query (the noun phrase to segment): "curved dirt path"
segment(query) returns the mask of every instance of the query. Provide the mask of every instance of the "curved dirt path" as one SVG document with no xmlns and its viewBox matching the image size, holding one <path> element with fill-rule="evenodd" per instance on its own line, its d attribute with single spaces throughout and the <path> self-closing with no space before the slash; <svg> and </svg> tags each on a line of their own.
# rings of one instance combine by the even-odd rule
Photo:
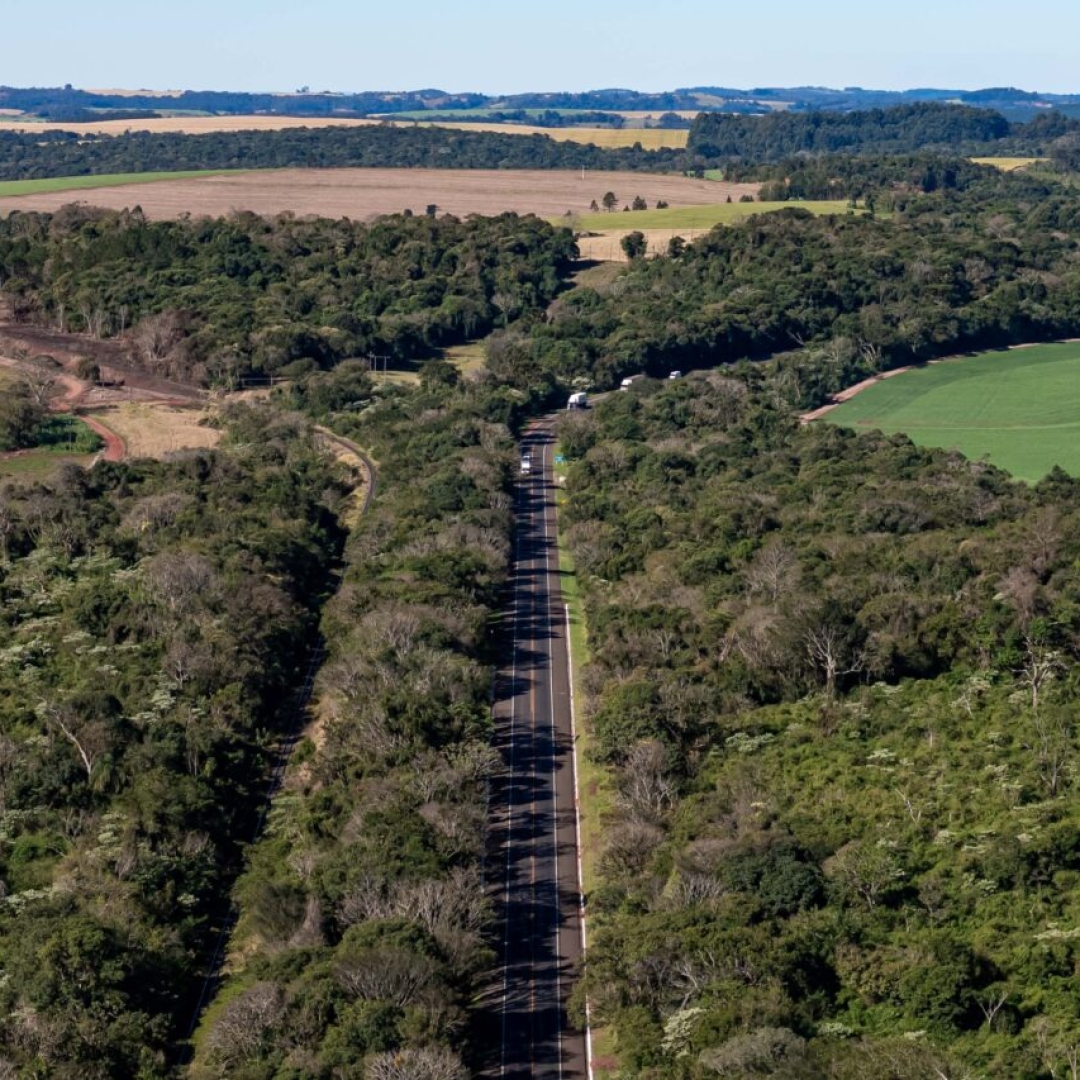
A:
<svg viewBox="0 0 1080 1080">
<path fill-rule="evenodd" d="M 76 415 L 78 419 L 101 437 L 105 444 L 104 449 L 98 453 L 94 461 L 103 460 L 109 462 L 119 462 L 124 460 L 127 454 L 127 449 L 123 439 L 115 432 L 97 419 L 84 415 Z"/>
<path fill-rule="evenodd" d="M 829 403 L 799 416 L 800 423 L 807 424 L 824 416 L 842 404 L 876 383 L 908 371 L 912 370 L 912 364 L 877 374 L 861 381 L 835 394 Z M 929 363 L 936 363 L 941 361 L 929 361 Z"/>
</svg>

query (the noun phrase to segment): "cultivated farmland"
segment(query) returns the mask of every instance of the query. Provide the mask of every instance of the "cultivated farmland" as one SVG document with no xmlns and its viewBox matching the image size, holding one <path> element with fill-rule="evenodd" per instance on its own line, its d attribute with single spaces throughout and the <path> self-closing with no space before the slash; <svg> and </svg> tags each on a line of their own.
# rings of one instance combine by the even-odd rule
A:
<svg viewBox="0 0 1080 1080">
<path fill-rule="evenodd" d="M 22 132 L 72 131 L 84 134 L 121 135 L 127 132 L 180 133 L 195 134 L 257 130 L 269 131 L 300 128 L 371 126 L 382 121 L 347 118 L 314 118 L 260 115 L 242 116 L 172 116 L 143 119 L 105 119 L 83 123 L 61 122 L 45 122 L 5 118 L 0 121 L 0 129 Z"/>
<path fill-rule="evenodd" d="M 587 213 L 592 202 L 611 190 L 627 202 L 640 195 L 651 205 L 662 199 L 673 207 L 702 206 L 757 193 L 758 184 L 734 184 L 676 176 L 628 172 L 588 173 L 567 170 L 285 169 L 221 174 L 143 184 L 134 189 L 123 185 L 96 188 L 86 200 L 98 206 L 120 209 L 137 205 L 151 218 L 170 218 L 186 213 L 216 216 L 240 209 L 268 215 L 283 212 L 358 219 L 410 209 L 422 214 L 428 205 L 459 216 L 513 211 L 549 217 Z M 16 209 L 54 210 L 72 201 L 70 193 L 40 192 L 19 197 L 0 198 L 0 214 Z"/>
<path fill-rule="evenodd" d="M 0 181 L 0 198 L 55 192 L 62 192 L 158 182 L 162 180 L 177 180 L 195 178 L 205 178 L 211 175 L 219 175 L 231 170 L 200 170 L 194 171 L 125 173 L 121 174 L 103 174 L 46 178 L 25 180 Z"/>
<path fill-rule="evenodd" d="M 594 145 L 607 149 L 631 147 L 638 142 L 646 150 L 665 148 L 683 149 L 687 144 L 689 131 L 676 129 L 640 128 L 575 127 L 555 128 L 503 123 L 432 122 L 431 125 L 465 131 L 484 131 L 504 134 L 545 135 L 556 141 L 567 141 Z"/>
<path fill-rule="evenodd" d="M 986 458 L 1023 480 L 1036 481 L 1057 465 L 1080 477 L 1080 344 L 1071 342 L 1020 348 L 937 362 L 875 382 L 828 413 L 826 420 L 861 430 L 874 429 L 905 433 L 920 445 L 956 449 L 973 459 Z"/>
</svg>

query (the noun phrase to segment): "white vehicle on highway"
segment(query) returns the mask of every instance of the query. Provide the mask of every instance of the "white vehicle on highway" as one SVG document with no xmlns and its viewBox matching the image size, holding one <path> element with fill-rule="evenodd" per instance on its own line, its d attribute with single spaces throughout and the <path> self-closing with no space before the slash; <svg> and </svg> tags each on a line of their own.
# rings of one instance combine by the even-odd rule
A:
<svg viewBox="0 0 1080 1080">
<path fill-rule="evenodd" d="M 531 473 L 531 457 L 527 454 L 522 457 L 520 465 L 520 473 L 523 475 L 527 475 Z"/>
</svg>

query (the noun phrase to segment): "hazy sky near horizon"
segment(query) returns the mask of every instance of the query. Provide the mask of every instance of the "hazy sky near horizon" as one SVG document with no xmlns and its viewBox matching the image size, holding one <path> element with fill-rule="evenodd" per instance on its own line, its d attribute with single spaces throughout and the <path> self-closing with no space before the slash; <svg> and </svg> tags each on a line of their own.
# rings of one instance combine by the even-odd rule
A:
<svg viewBox="0 0 1080 1080">
<path fill-rule="evenodd" d="M 904 5 L 879 5 L 860 0 L 769 0 L 768 4 L 690 0 L 624 0 L 616 5 L 564 0 L 526 6 L 479 0 L 413 0 L 399 4 L 351 0 L 189 0 L 182 4 L 157 5 L 133 0 L 52 0 L 44 22 L 40 7 L 12 3 L 4 14 L 0 85 L 259 90 L 400 90 L 427 87 L 494 94 L 549 90 L 582 90 L 618 86 L 650 91 L 702 84 L 739 87 L 817 85 L 896 89 L 926 86 L 966 89 L 1007 85 L 1040 91 L 1080 92 L 1080 5 L 1071 0 L 908 0 Z"/>
</svg>

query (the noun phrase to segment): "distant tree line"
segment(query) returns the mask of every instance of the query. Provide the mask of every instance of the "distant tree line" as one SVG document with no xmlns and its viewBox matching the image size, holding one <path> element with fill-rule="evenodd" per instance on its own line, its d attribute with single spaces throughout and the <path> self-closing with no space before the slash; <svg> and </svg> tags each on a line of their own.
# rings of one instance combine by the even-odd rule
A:
<svg viewBox="0 0 1080 1080">
<path fill-rule="evenodd" d="M 685 151 L 674 149 L 645 150 L 638 146 L 608 149 L 567 141 L 557 141 L 545 135 L 471 131 L 424 126 L 377 125 L 364 127 L 225 132 L 195 135 L 134 132 L 119 136 L 78 134 L 71 132 L 0 132 L 0 181 L 64 176 L 211 169 L 383 167 L 478 169 L 559 169 L 679 171 L 688 166 Z"/>
<path fill-rule="evenodd" d="M 216 114 L 272 114 L 294 116 L 365 116 L 371 113 L 391 113 L 425 109 L 437 104 L 441 107 L 465 109 L 482 106 L 489 100 L 482 94 L 449 94 L 435 89 L 398 93 L 364 92 L 352 94 L 308 93 L 285 94 L 187 90 L 168 96 L 153 94 L 115 94 L 77 89 L 70 86 L 53 88 L 28 88 L 0 87 L 0 107 L 15 109 L 41 117 L 67 113 L 87 113 L 91 110 L 108 110 L 111 119 L 115 110 L 175 110 Z"/>
<path fill-rule="evenodd" d="M 146 93 L 114 93 L 76 89 L 70 86 L 26 88 L 0 87 L 0 106 L 40 116 L 49 110 L 79 110 L 170 109 L 225 114 L 331 115 L 360 116 L 409 112 L 481 109 L 506 110 L 602 111 L 641 110 L 713 111 L 765 115 L 776 109 L 797 112 L 828 110 L 839 113 L 917 103 L 955 103 L 1000 110 L 1012 117 L 1030 118 L 1053 109 L 1067 110 L 1080 104 L 1078 95 L 1035 93 L 1005 86 L 972 91 L 926 88 L 903 91 L 885 91 L 855 87 L 840 89 L 813 87 L 740 89 L 728 87 L 702 86 L 649 93 L 621 88 L 577 92 L 529 92 L 512 95 L 452 92 L 432 88 L 400 92 L 370 91 L 334 93 L 302 87 L 294 93 L 258 93 L 186 90 L 168 96 Z"/>
<path fill-rule="evenodd" d="M 1015 154 L 1052 155 L 1063 139 L 1068 146 L 1080 131 L 1080 122 L 1059 111 L 1047 112 L 1027 122 L 1011 122 L 994 110 L 938 103 L 924 103 L 852 112 L 776 112 L 764 117 L 742 117 L 711 113 L 698 114 L 688 138 L 688 154 L 702 159 L 762 163 L 801 155 L 860 154 L 904 154 L 928 150 L 959 154 Z"/>
<path fill-rule="evenodd" d="M 646 150 L 639 145 L 608 149 L 535 135 L 459 130 L 417 125 L 223 132 L 195 135 L 133 132 L 118 136 L 80 134 L 72 132 L 0 132 L 0 180 L 157 171 L 299 167 L 384 167 L 490 169 L 578 169 L 700 173 L 717 166 L 728 172 L 761 169 L 765 174 L 778 163 L 825 159 L 843 168 L 849 156 L 908 154 L 929 151 L 954 157 L 963 154 L 1044 154 L 1066 169 L 1080 165 L 1080 122 L 1055 112 L 1026 124 L 1012 124 L 996 113 L 962 106 L 923 104 L 857 113 L 776 113 L 763 118 L 702 114 L 694 123 L 687 149 L 665 148 Z"/>
</svg>

